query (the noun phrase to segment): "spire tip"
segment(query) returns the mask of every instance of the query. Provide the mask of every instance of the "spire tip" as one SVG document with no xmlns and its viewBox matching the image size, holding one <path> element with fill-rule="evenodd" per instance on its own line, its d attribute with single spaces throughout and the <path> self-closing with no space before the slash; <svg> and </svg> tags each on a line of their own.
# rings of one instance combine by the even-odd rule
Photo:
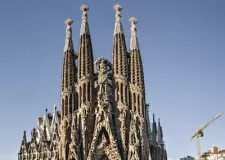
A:
<svg viewBox="0 0 225 160">
<path fill-rule="evenodd" d="M 85 11 L 89 10 L 89 8 L 86 4 L 82 4 L 80 8 L 82 10 L 80 11 Z"/>
<path fill-rule="evenodd" d="M 117 4 L 115 4 L 113 8 L 117 11 L 121 11 L 122 9 L 121 5 Z"/>
<path fill-rule="evenodd" d="M 123 32 L 121 20 L 121 12 L 122 8 L 119 4 L 115 4 L 117 5 L 113 5 L 115 6 L 113 7 L 116 12 L 115 17 L 116 18 L 114 31 L 114 35 L 117 33 L 121 32 L 122 33 Z"/>
<path fill-rule="evenodd" d="M 65 20 L 65 24 L 68 26 L 72 24 L 73 22 L 74 21 L 70 18 L 68 18 Z"/>
<path fill-rule="evenodd" d="M 129 20 L 131 24 L 135 24 L 133 25 L 137 24 L 137 19 L 135 17 L 131 17 Z"/>
<path fill-rule="evenodd" d="M 55 103 L 54 108 L 55 112 L 57 109 L 57 105 Z"/>
</svg>

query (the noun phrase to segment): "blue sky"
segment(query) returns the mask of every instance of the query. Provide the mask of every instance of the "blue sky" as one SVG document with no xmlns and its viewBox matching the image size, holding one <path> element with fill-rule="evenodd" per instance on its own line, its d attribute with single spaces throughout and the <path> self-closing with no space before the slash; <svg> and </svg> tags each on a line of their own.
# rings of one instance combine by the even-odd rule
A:
<svg viewBox="0 0 225 160">
<path fill-rule="evenodd" d="M 126 35 L 127 47 L 129 47 L 130 31 L 129 17 L 134 16 L 138 19 L 138 34 L 142 55 L 145 75 L 145 79 L 147 103 L 151 105 L 150 114 L 155 113 L 157 117 L 160 117 L 169 158 L 175 160 L 186 155 L 196 156 L 196 141 L 190 142 L 189 138 L 196 128 L 197 124 L 201 125 L 218 112 L 225 113 L 225 4 L 225 0 L 214 1 L 210 0 L 168 0 L 155 1 L 151 0 L 127 1 L 107 1 L 103 0 L 93 1 L 89 0 L 83 1 L 72 0 L 64 1 L 43 0 L 33 1 L 27 0 L 19 1 L 14 0 L 2 1 L 0 7 L 0 108 L 0 160 L 15 160 L 20 146 L 23 130 L 27 130 L 29 136 L 31 128 L 36 126 L 37 116 L 43 115 L 46 107 L 52 111 L 54 104 L 60 105 L 60 85 L 65 29 L 64 20 L 69 17 L 74 20 L 73 29 L 73 35 L 74 45 L 77 51 L 79 39 L 79 31 L 81 20 L 80 6 L 84 3 L 89 4 L 89 22 L 95 59 L 101 56 L 111 60 L 114 22 L 115 13 L 112 8 L 115 3 L 119 3 L 123 6 L 122 17 L 123 25 Z M 205 130 L 205 136 L 202 140 L 202 150 L 206 150 L 215 144 L 222 148 L 225 148 L 224 136 L 225 132 L 225 116 L 224 115 Z"/>
</svg>

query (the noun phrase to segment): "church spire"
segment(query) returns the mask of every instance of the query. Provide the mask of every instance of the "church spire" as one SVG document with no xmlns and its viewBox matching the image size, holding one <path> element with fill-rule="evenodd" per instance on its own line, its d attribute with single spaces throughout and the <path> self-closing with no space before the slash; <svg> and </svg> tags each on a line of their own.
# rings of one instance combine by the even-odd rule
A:
<svg viewBox="0 0 225 160">
<path fill-rule="evenodd" d="M 72 114 L 76 109 L 77 111 L 77 103 L 76 105 L 77 99 L 77 93 L 75 87 L 76 81 L 77 83 L 77 68 L 75 62 L 75 57 L 73 44 L 72 37 L 72 30 L 71 26 L 73 21 L 71 21 L 73 20 L 69 18 L 65 21 L 66 27 L 66 37 L 64 49 L 64 55 L 62 72 L 61 91 L 61 122 L 60 127 L 64 129 L 61 131 L 60 148 L 59 154 L 60 158 L 65 159 L 67 159 L 66 156 L 69 152 L 65 149 L 68 147 L 68 143 L 64 143 L 69 141 L 68 134 L 70 134 L 70 130 L 67 124 L 71 123 L 70 122 L 70 118 Z"/>
<path fill-rule="evenodd" d="M 82 15 L 82 21 L 80 31 L 80 40 L 78 58 L 78 81 L 80 98 L 79 107 L 81 107 L 81 105 L 92 101 L 93 96 L 92 91 L 93 93 L 93 80 L 92 80 L 94 73 L 94 69 L 93 54 L 91 38 L 87 18 L 88 17 L 87 12 L 89 8 L 87 5 L 83 4 L 81 7 Z M 86 81 L 85 82 L 85 83 L 82 82 Z"/>
<path fill-rule="evenodd" d="M 26 153 L 28 149 L 27 137 L 26 136 L 26 132 L 24 129 L 22 142 L 20 148 L 20 153 Z"/>
<path fill-rule="evenodd" d="M 128 66 L 127 51 L 125 38 L 122 27 L 121 18 L 121 13 L 122 7 L 118 4 L 117 3 L 114 7 L 116 14 L 115 19 L 116 17 L 115 24 L 114 33 L 113 50 L 113 63 L 114 75 L 121 76 L 122 79 L 127 79 L 128 77 Z M 119 97 L 117 98 L 116 96 L 116 99 L 119 99 Z M 121 96 L 123 96 L 122 94 Z"/>
<path fill-rule="evenodd" d="M 142 156 L 145 157 L 148 155 L 149 149 L 149 142 L 144 140 L 147 139 L 148 135 L 147 130 L 148 132 L 148 122 L 146 118 L 147 111 L 145 97 L 145 96 L 144 75 L 141 55 L 138 43 L 137 34 L 136 23 L 137 25 L 137 19 L 133 17 L 132 16 L 129 20 L 131 24 L 131 29 L 130 50 L 130 68 L 129 66 L 130 72 L 130 85 L 131 105 L 131 109 L 135 116 L 136 116 L 140 119 L 139 123 L 136 119 L 136 124 L 140 123 L 140 128 L 140 132 L 138 133 L 140 138 L 142 149 L 141 147 L 142 152 Z"/>
<path fill-rule="evenodd" d="M 132 100 L 133 98 L 133 101 L 132 110 L 138 114 L 143 117 L 145 117 L 146 113 L 145 96 L 144 76 L 143 69 L 142 60 L 138 42 L 137 35 L 137 28 L 136 30 L 137 19 L 133 17 L 132 16 L 129 20 L 131 24 L 131 30 L 130 49 L 130 79 L 131 89 L 133 93 Z M 135 89 L 133 90 L 132 88 L 134 87 Z"/>
<path fill-rule="evenodd" d="M 157 133 L 157 125 L 155 119 L 155 114 L 153 114 L 153 122 L 152 126 L 153 124 L 152 129 L 152 141 L 154 145 L 156 143 Z"/>
<path fill-rule="evenodd" d="M 157 137 L 157 141 L 159 145 L 163 147 L 164 146 L 163 137 L 162 127 L 160 123 L 160 118 L 158 118 L 158 126 Z"/>
<path fill-rule="evenodd" d="M 26 130 L 24 130 L 23 137 L 23 143 L 25 143 L 26 145 L 27 141 L 26 134 Z"/>
<path fill-rule="evenodd" d="M 93 111 L 94 113 L 94 101 L 95 97 L 94 92 L 94 65 L 93 54 L 92 45 L 89 27 L 88 22 L 88 18 L 87 12 L 89 8 L 87 5 L 83 4 L 81 7 L 82 15 L 82 19 L 80 31 L 80 41 L 78 55 L 78 87 L 77 85 L 79 99 L 78 100 L 78 107 L 81 114 L 79 117 L 79 122 L 80 122 L 82 118 L 82 122 L 80 125 L 82 144 L 82 148 L 83 152 L 81 153 L 82 157 L 87 158 L 89 144 L 87 144 L 91 141 L 92 137 L 93 136 L 85 136 L 93 132 L 94 120 Z"/>
<path fill-rule="evenodd" d="M 115 92 L 114 92 L 117 108 L 119 112 L 118 115 L 120 129 L 116 132 L 121 133 L 121 137 L 123 145 L 123 148 L 127 148 L 126 147 L 128 143 L 128 131 L 129 125 L 128 118 L 130 113 L 129 110 L 129 92 L 128 88 L 129 84 L 128 79 L 128 63 L 126 43 L 121 21 L 121 12 L 122 8 L 119 4 L 115 4 L 114 8 L 116 12 L 115 19 L 114 37 L 113 44 L 113 72 L 115 83 Z M 125 155 L 126 157 L 126 152 Z"/>
</svg>

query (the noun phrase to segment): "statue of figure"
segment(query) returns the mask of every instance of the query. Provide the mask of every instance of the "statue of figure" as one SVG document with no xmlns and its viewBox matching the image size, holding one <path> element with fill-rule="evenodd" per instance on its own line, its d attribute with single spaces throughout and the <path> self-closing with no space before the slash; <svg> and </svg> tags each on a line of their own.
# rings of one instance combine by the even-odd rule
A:
<svg viewBox="0 0 225 160">
<path fill-rule="evenodd" d="M 103 58 L 100 62 L 99 66 L 98 79 L 99 90 L 98 93 L 99 98 L 101 99 L 103 94 L 107 91 L 106 88 L 107 90 L 106 86 L 107 87 L 106 85 L 108 81 L 108 77 L 107 70 L 106 62 Z"/>
</svg>

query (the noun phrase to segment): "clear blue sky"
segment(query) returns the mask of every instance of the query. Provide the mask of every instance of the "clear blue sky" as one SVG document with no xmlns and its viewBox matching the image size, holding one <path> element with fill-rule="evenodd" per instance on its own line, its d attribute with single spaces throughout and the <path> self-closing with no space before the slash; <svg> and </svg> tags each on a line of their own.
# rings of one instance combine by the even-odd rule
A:
<svg viewBox="0 0 225 160">
<path fill-rule="evenodd" d="M 78 45 L 81 16 L 80 6 L 84 3 L 89 5 L 89 21 L 92 38 L 95 59 L 101 56 L 111 59 L 114 22 L 114 12 L 112 8 L 115 3 L 120 3 L 123 7 L 122 16 L 123 26 L 125 31 L 127 44 L 129 47 L 130 31 L 129 17 L 134 16 L 138 19 L 138 33 L 144 67 L 147 102 L 151 104 L 151 115 L 154 111 L 161 120 L 169 158 L 175 160 L 187 154 L 196 155 L 196 142 L 190 142 L 189 138 L 196 128 L 197 124 L 202 124 L 218 112 L 225 112 L 225 0 L 219 0 L 168 0 L 110 1 L 100 0 L 96 1 L 90 0 L 85 1 L 71 0 L 66 1 L 40 0 L 33 1 L 29 0 L 13 0 L 2 1 L 0 7 L 0 135 L 0 160 L 15 160 L 21 143 L 23 129 L 27 130 L 29 136 L 31 128 L 36 126 L 37 116 L 43 115 L 46 107 L 52 111 L 54 104 L 60 105 L 60 84 L 64 42 L 65 36 L 65 27 L 64 22 L 67 17 L 71 17 L 74 21 L 73 28 L 73 38 L 76 51 Z M 214 144 L 225 149 L 225 142 L 224 138 L 225 132 L 225 115 L 224 115 L 205 130 L 205 136 L 202 141 L 202 150 L 206 150 Z"/>
</svg>

